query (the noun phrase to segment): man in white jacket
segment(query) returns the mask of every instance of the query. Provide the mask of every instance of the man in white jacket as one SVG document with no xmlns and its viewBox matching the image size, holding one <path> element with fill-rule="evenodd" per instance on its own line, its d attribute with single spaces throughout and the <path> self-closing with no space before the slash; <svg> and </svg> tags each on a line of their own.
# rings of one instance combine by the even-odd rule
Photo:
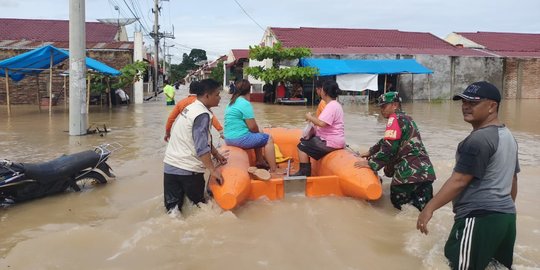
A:
<svg viewBox="0 0 540 270">
<path fill-rule="evenodd" d="M 213 146 L 210 130 L 212 114 L 209 108 L 218 106 L 220 99 L 220 87 L 218 83 L 211 79 L 201 80 L 197 96 L 197 100 L 185 108 L 177 118 L 173 126 L 170 139 L 165 154 L 164 163 L 164 202 L 166 210 L 170 211 L 177 207 L 181 211 L 184 198 L 186 195 L 194 204 L 205 203 L 204 192 L 205 183 L 204 176 L 205 170 L 209 170 L 210 180 L 215 179 L 218 183 L 222 183 L 222 174 L 217 170 L 212 161 L 212 156 L 221 164 L 226 163 L 226 158 L 221 155 Z"/>
</svg>

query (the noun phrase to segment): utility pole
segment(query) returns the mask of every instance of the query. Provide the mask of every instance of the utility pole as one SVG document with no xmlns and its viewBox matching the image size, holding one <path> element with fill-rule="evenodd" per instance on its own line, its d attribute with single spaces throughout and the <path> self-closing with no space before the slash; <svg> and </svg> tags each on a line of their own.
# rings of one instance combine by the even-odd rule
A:
<svg viewBox="0 0 540 270">
<path fill-rule="evenodd" d="M 161 9 L 159 6 L 159 0 L 154 0 L 154 9 L 152 10 L 154 14 L 154 31 L 150 34 L 153 39 L 154 37 L 154 53 L 155 57 L 154 62 L 154 68 L 155 72 L 153 78 L 153 84 L 154 96 L 157 96 L 158 90 L 159 57 L 160 38 L 174 38 L 174 35 L 171 33 L 159 33 L 159 25 L 158 21 L 159 17 L 159 13 Z M 160 0 L 163 1 L 170 1 L 168 0 Z M 165 54 L 165 50 L 163 53 Z M 164 68 L 165 70 L 165 65 Z"/>
<path fill-rule="evenodd" d="M 159 4 L 159 0 L 154 0 L 154 7 L 153 11 L 154 15 L 154 29 L 153 33 L 154 43 L 154 57 L 155 55 L 154 64 L 153 84 L 154 96 L 157 96 L 158 90 L 158 82 L 159 64 L 158 60 L 159 46 L 159 24 L 158 22 L 160 9 Z"/>
<path fill-rule="evenodd" d="M 134 61 L 143 61 L 143 36 L 141 31 L 140 29 L 135 32 L 134 43 Z M 135 104 L 141 104 L 143 103 L 144 95 L 144 84 L 142 79 L 134 83 L 134 100 Z"/>
<path fill-rule="evenodd" d="M 170 33 L 164 33 L 163 35 L 164 39 L 163 50 L 163 72 L 164 76 L 169 77 L 167 74 L 170 73 L 166 67 L 168 61 L 169 65 L 171 60 L 167 61 L 167 56 L 168 57 L 171 55 L 169 54 L 170 50 L 169 48 L 176 46 L 174 44 L 170 45 L 166 45 L 166 41 L 165 43 L 166 38 L 170 38 L 174 39 L 174 36 Z"/>
<path fill-rule="evenodd" d="M 70 0 L 69 25 L 69 99 L 69 135 L 83 135 L 87 133 L 87 126 L 88 124 L 86 104 L 86 86 L 85 82 L 86 76 L 86 55 L 85 51 L 86 47 L 85 16 L 85 0 Z"/>
<path fill-rule="evenodd" d="M 166 39 L 164 36 L 163 41 L 163 72 L 164 80 L 167 76 L 166 65 L 166 56 L 167 52 L 166 50 L 167 48 L 166 43 Z"/>
</svg>

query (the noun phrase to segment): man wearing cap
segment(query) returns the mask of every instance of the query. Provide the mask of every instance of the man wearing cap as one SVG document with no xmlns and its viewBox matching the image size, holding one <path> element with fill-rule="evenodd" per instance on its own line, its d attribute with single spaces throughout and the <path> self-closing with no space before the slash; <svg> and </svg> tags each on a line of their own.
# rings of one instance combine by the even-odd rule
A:
<svg viewBox="0 0 540 270">
<path fill-rule="evenodd" d="M 518 159 L 518 145 L 508 128 L 498 120 L 498 112 L 501 96 L 498 89 L 493 85 L 487 82 L 477 82 L 468 86 L 464 92 L 453 97 L 454 100 L 462 100 L 462 111 L 464 120 L 472 125 L 473 129 L 469 136 L 459 143 L 456 155 L 456 163 L 453 172 L 440 190 L 419 215 L 417 222 L 417 229 L 426 234 L 428 233 L 427 225 L 434 211 L 453 200 L 453 210 L 455 214 L 454 223 L 445 246 L 445 255 L 448 259 L 452 269 L 484 269 L 493 258 L 511 270 L 513 259 L 513 250 L 516 234 L 516 216 L 515 201 L 517 194 L 517 174 L 520 170 Z"/>
<path fill-rule="evenodd" d="M 369 167 L 375 171 L 377 171 L 384 167 L 384 172 L 387 177 L 392 177 L 390 192 L 391 201 L 394 207 L 401 210 L 402 205 L 410 203 L 421 211 L 433 195 L 432 183 L 436 178 L 433 166 L 430 160 L 427 152 L 422 142 L 420 134 L 416 124 L 411 117 L 401 111 L 401 101 L 398 92 L 389 92 L 379 96 L 378 101 L 382 116 L 388 119 L 384 136 L 377 144 L 370 148 L 368 152 L 361 154 L 361 157 L 368 158 L 359 160 L 355 164 L 356 167 Z"/>
</svg>

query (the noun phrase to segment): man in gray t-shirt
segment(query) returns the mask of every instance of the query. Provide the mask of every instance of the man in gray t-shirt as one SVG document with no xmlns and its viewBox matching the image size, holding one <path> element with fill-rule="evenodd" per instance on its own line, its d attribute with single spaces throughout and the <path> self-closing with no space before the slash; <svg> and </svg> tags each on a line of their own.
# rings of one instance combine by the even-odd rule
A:
<svg viewBox="0 0 540 270">
<path fill-rule="evenodd" d="M 463 93 L 454 96 L 453 100 L 462 100 L 462 111 L 464 120 L 472 125 L 473 129 L 470 135 L 459 144 L 456 155 L 456 163 L 453 173 L 440 190 L 419 215 L 416 228 L 427 235 L 427 225 L 432 216 L 433 212 L 452 200 L 455 214 L 455 221 L 445 246 L 445 254 L 452 269 L 484 269 L 493 258 L 510 269 L 513 261 L 513 251 L 516 233 L 516 212 L 514 203 L 517 195 L 517 174 L 520 170 L 518 159 L 518 148 L 517 143 L 511 133 L 498 119 L 498 111 L 501 98 L 499 91 L 494 85 L 486 82 L 477 82 L 468 86 Z"/>
</svg>

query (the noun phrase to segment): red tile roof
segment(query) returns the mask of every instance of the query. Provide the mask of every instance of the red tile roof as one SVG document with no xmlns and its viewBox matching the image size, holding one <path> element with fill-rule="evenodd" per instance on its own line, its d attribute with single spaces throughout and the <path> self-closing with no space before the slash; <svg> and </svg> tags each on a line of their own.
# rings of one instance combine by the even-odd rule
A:
<svg viewBox="0 0 540 270">
<path fill-rule="evenodd" d="M 63 20 L 21 19 L 10 19 L 0 18 L 0 40 L 22 40 L 45 41 L 69 41 L 69 20 Z M 98 43 L 101 42 L 113 42 L 118 29 L 116 26 L 97 22 L 86 22 L 86 41 Z"/>
<path fill-rule="evenodd" d="M 418 55 L 422 54 L 435 55 L 458 56 L 485 57 L 493 57 L 493 54 L 492 54 L 478 50 L 463 48 L 439 49 L 431 49 L 427 48 L 421 49 L 408 48 L 386 47 L 345 47 L 343 48 L 312 48 L 311 50 L 313 55 L 334 54 L 389 54 L 412 55 Z"/>
<path fill-rule="evenodd" d="M 232 49 L 232 53 L 236 61 L 237 60 L 243 58 L 249 58 L 249 50 L 247 49 Z"/>
<path fill-rule="evenodd" d="M 483 46 L 488 50 L 498 55 L 512 57 L 525 57 L 527 56 L 540 57 L 540 34 L 520 33 L 483 32 L 457 32 L 456 34 L 460 35 Z"/>
<path fill-rule="evenodd" d="M 359 29 L 337 28 L 309 28 L 305 27 L 297 28 L 283 28 L 271 27 L 271 30 L 284 47 L 306 47 L 311 49 L 314 54 L 364 53 L 423 54 L 434 54 L 458 56 L 488 56 L 490 55 L 466 48 L 457 48 L 443 40 L 430 33 L 416 32 L 406 32 L 395 30 Z"/>
<path fill-rule="evenodd" d="M 271 28 L 274 33 L 285 47 L 291 47 L 302 46 L 311 48 L 324 47 L 378 47 L 392 47 L 415 48 L 452 48 L 453 46 L 445 41 L 429 33 L 413 32 L 404 32 L 396 30 L 357 29 L 337 28 L 302 28 Z"/>
<path fill-rule="evenodd" d="M 457 34 L 461 35 L 477 43 L 482 45 L 491 50 L 504 51 L 540 51 L 540 34 L 533 34 L 511 33 L 489 32 L 484 32 L 468 33 L 462 32 Z"/>
<path fill-rule="evenodd" d="M 69 50 L 69 42 L 65 41 L 52 42 L 42 41 L 20 40 L 0 40 L 0 49 L 6 48 L 13 49 L 32 49 L 40 47 L 47 45 L 51 45 L 59 48 Z M 86 45 L 87 50 L 133 50 L 134 46 L 134 42 L 87 42 Z"/>
</svg>

